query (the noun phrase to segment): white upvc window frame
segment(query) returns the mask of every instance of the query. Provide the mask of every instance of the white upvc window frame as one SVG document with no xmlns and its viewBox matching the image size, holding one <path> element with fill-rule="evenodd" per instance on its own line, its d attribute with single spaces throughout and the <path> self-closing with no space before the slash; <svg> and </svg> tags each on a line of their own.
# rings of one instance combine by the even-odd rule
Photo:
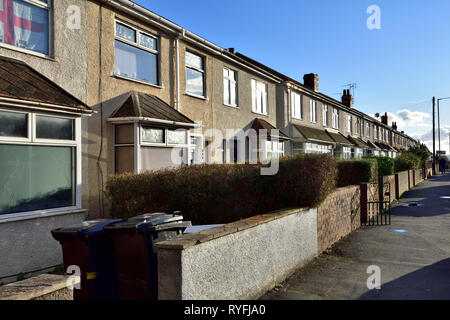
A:
<svg viewBox="0 0 450 320">
<path fill-rule="evenodd" d="M 53 8 L 52 4 L 53 0 L 48 0 L 48 4 L 37 0 L 20 0 L 31 5 L 33 5 L 42 9 L 46 9 L 48 12 L 48 54 L 44 54 L 33 50 L 20 47 L 2 42 L 0 42 L 0 47 L 2 47 L 13 50 L 44 58 L 52 58 L 54 54 L 53 45 L 54 38 L 53 25 L 53 16 L 52 12 Z"/>
<path fill-rule="evenodd" d="M 303 118 L 303 102 L 302 95 L 296 92 L 291 91 L 291 111 L 292 117 L 293 119 L 302 120 Z"/>
<path fill-rule="evenodd" d="M 370 133 L 371 129 L 370 126 L 370 122 L 367 122 L 366 120 L 366 133 L 365 131 L 366 137 L 370 138 L 371 136 L 371 131 Z"/>
<path fill-rule="evenodd" d="M 223 77 L 224 81 L 223 85 L 224 91 L 224 105 L 237 108 L 239 103 L 238 102 L 238 72 L 230 68 L 226 67 L 224 67 L 224 73 Z M 228 90 L 229 102 L 225 101 L 225 94 L 226 88 L 225 83 L 228 82 Z M 232 90 L 232 84 L 234 84 L 235 92 L 234 91 L 235 99 L 235 103 L 232 102 L 232 94 L 231 96 Z M 230 75 L 231 71 L 235 77 L 231 77 Z M 225 71 L 229 71 L 227 75 L 225 75 Z"/>
<path fill-rule="evenodd" d="M 19 110 L 12 108 L 0 107 L 0 111 L 24 114 L 28 115 L 27 119 L 28 123 L 28 138 L 9 137 L 3 136 L 0 137 L 0 144 L 20 145 L 39 146 L 51 146 L 70 147 L 74 148 L 74 180 L 74 189 L 75 197 L 73 206 L 55 208 L 29 211 L 7 214 L 0 215 L 0 223 L 17 220 L 29 219 L 35 217 L 39 217 L 52 216 L 82 210 L 82 170 L 81 129 L 81 117 L 76 115 L 70 116 L 57 113 L 32 110 Z M 36 115 L 42 116 L 60 118 L 70 119 L 74 120 L 74 140 L 40 139 L 36 137 Z"/>
<path fill-rule="evenodd" d="M 156 84 L 142 80 L 136 79 L 115 73 L 115 64 L 114 67 L 113 75 L 119 78 L 123 78 L 128 80 L 159 87 L 162 86 L 161 75 L 161 44 L 160 37 L 156 36 L 151 33 L 136 27 L 130 24 L 119 19 L 114 19 L 114 41 L 119 41 L 126 44 L 141 50 L 143 50 L 156 55 L 157 59 L 157 65 L 156 75 L 157 79 Z M 134 42 L 117 35 L 117 31 L 116 24 L 121 24 L 129 28 L 134 30 L 136 35 L 136 42 Z M 156 40 L 157 50 L 152 49 L 147 47 L 140 44 L 140 35 L 142 34 L 152 38 Z"/>
<path fill-rule="evenodd" d="M 353 133 L 353 117 L 351 115 L 347 115 L 347 132 L 349 133 Z"/>
<path fill-rule="evenodd" d="M 333 108 L 332 113 L 332 127 L 335 129 L 339 129 L 339 109 L 335 108 Z"/>
<path fill-rule="evenodd" d="M 329 126 L 328 121 L 328 105 L 324 104 L 322 106 L 322 117 L 323 123 L 322 123 L 324 127 L 328 127 Z"/>
<path fill-rule="evenodd" d="M 264 115 L 268 116 L 268 96 L 267 91 L 268 87 L 267 84 L 261 81 L 255 79 L 251 79 L 252 99 L 252 112 L 258 114 Z M 258 109 L 258 100 L 261 99 L 260 104 L 261 110 Z M 259 89 L 263 86 L 264 90 Z"/>
<path fill-rule="evenodd" d="M 206 57 L 194 51 L 192 51 L 188 49 L 186 49 L 185 56 L 185 75 L 186 79 L 185 84 L 185 94 L 189 96 L 197 97 L 202 99 L 206 99 L 207 94 L 206 81 Z M 187 78 L 187 69 L 189 69 L 202 73 L 203 87 L 203 94 L 201 95 L 196 94 L 188 91 Z M 186 61 L 186 53 L 199 57 L 202 61 L 202 65 L 203 69 L 189 64 Z"/>
<path fill-rule="evenodd" d="M 310 122 L 313 123 L 317 123 L 317 101 L 313 99 L 310 99 Z"/>
<path fill-rule="evenodd" d="M 190 143 L 189 138 L 190 140 L 190 134 L 188 129 L 184 129 L 180 128 L 176 129 L 173 129 L 162 127 L 157 126 L 149 124 L 138 124 L 138 129 L 139 145 L 145 147 L 165 147 L 169 148 L 178 147 L 189 147 Z M 155 143 L 147 142 L 143 141 L 143 127 L 147 127 L 153 129 L 163 130 L 164 136 L 164 142 L 160 143 Z M 185 131 L 186 135 L 186 144 L 172 144 L 168 142 L 168 131 L 170 130 L 181 130 Z"/>
<path fill-rule="evenodd" d="M 264 149 L 265 159 L 275 159 L 283 157 L 285 151 L 284 142 L 280 140 L 276 141 L 272 140 L 266 140 Z M 269 151 L 271 154 L 270 158 L 268 155 Z"/>
</svg>

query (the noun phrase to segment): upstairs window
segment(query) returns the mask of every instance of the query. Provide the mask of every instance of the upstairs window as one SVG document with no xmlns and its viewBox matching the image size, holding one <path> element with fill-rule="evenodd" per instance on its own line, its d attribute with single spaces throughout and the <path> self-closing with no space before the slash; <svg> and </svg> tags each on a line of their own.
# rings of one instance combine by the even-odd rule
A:
<svg viewBox="0 0 450 320">
<path fill-rule="evenodd" d="M 226 68 L 224 68 L 224 104 L 227 105 L 236 107 L 237 105 L 237 77 L 236 72 Z"/>
<path fill-rule="evenodd" d="M 155 37 L 125 24 L 116 22 L 115 29 L 115 75 L 146 82 L 152 84 L 157 85 L 159 84 L 158 75 L 158 39 Z"/>
<path fill-rule="evenodd" d="M 186 50 L 186 62 L 185 60 L 186 66 L 186 92 L 197 96 L 204 97 L 205 95 L 205 77 L 204 58 L 198 55 L 192 53 Z"/>
<path fill-rule="evenodd" d="M 293 92 L 292 91 L 291 98 L 291 103 L 292 113 L 292 117 L 296 119 L 302 119 L 303 115 L 302 104 L 302 98 L 300 94 Z"/>
<path fill-rule="evenodd" d="M 267 86 L 263 83 L 252 79 L 251 81 L 252 91 L 252 110 L 253 112 L 261 114 L 266 115 L 268 114 L 267 109 Z"/>
<path fill-rule="evenodd" d="M 50 0 L 29 0 L 25 1 L 19 0 L 4 0 L 0 2 L 0 42 L 21 48 L 34 51 L 49 56 L 49 20 Z"/>
<path fill-rule="evenodd" d="M 370 123 L 366 122 L 366 136 L 370 138 Z"/>
<path fill-rule="evenodd" d="M 335 108 L 333 108 L 332 119 L 332 124 L 334 129 L 339 129 L 339 110 Z"/>
<path fill-rule="evenodd" d="M 322 110 L 323 126 L 327 127 L 328 125 L 328 107 L 327 105 L 323 105 Z"/>
<path fill-rule="evenodd" d="M 364 120 L 361 119 L 360 122 L 360 135 L 363 136 L 364 134 Z"/>
<path fill-rule="evenodd" d="M 310 100 L 310 122 L 315 123 L 317 123 L 317 102 L 314 100 Z"/>
<path fill-rule="evenodd" d="M 347 115 L 347 132 L 351 133 L 353 132 L 353 128 L 352 117 L 351 115 Z"/>
</svg>

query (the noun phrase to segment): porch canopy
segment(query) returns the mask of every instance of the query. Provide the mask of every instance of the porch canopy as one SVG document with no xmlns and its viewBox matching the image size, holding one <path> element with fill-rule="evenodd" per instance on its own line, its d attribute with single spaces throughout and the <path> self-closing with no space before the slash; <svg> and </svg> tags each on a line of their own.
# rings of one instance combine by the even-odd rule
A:
<svg viewBox="0 0 450 320">
<path fill-rule="evenodd" d="M 191 137 L 188 130 L 200 126 L 159 98 L 150 94 L 132 91 L 120 101 L 122 101 L 112 113 L 108 121 L 115 125 L 115 173 L 132 172 L 139 172 L 149 170 L 156 170 L 165 168 L 176 167 L 190 163 L 201 146 L 191 145 Z"/>
<path fill-rule="evenodd" d="M 316 142 L 327 144 L 333 144 L 334 146 L 335 142 L 331 137 L 325 130 L 309 127 L 293 124 L 294 128 L 299 132 L 304 141 L 311 142 L 315 143 Z"/>
<path fill-rule="evenodd" d="M 177 128 L 192 128 L 196 127 L 195 123 L 190 119 L 178 111 L 156 96 L 142 92 L 130 91 L 124 103 L 118 106 L 112 113 L 109 119 L 110 122 L 137 122 L 155 124 Z"/>
<path fill-rule="evenodd" d="M 327 130 L 325 130 L 327 133 L 337 145 L 345 147 L 353 147 L 356 145 L 353 143 L 343 135 L 340 132 L 336 133 L 331 132 Z"/>
<path fill-rule="evenodd" d="M 69 114 L 92 114 L 93 111 L 87 105 L 29 66 L 25 63 L 21 61 L 5 57 L 0 57 L 0 106 L 25 109 L 32 109 L 49 112 L 53 112 Z"/>
<path fill-rule="evenodd" d="M 333 153 L 333 147 L 337 144 L 325 130 L 321 129 L 293 124 L 294 133 L 293 134 L 294 138 L 293 147 L 293 153 L 295 154 L 299 152 L 310 153 Z"/>
<path fill-rule="evenodd" d="M 370 148 L 368 144 L 358 137 L 354 138 L 349 135 L 348 138 L 348 140 L 352 142 L 353 144 L 359 148 L 364 149 L 368 149 Z"/>
<path fill-rule="evenodd" d="M 286 141 L 291 139 L 280 130 L 275 127 L 265 120 L 259 118 L 255 118 L 252 123 L 250 127 L 252 129 L 256 131 L 257 135 L 259 135 L 260 130 L 266 130 L 267 132 L 267 137 L 270 141 L 271 138 L 277 138 L 281 141 Z M 278 130 L 278 133 L 275 131 Z"/>
</svg>

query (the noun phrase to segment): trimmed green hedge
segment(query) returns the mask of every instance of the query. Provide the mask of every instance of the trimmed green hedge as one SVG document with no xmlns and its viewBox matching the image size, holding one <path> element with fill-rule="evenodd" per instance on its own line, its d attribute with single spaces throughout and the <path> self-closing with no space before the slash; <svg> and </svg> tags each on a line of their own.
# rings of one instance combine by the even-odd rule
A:
<svg viewBox="0 0 450 320">
<path fill-rule="evenodd" d="M 338 179 L 337 183 L 338 187 L 345 187 L 351 185 L 358 185 L 362 183 L 376 181 L 378 176 L 378 172 L 377 161 L 373 159 L 365 159 L 361 160 L 341 160 L 337 161 L 338 169 Z"/>
<path fill-rule="evenodd" d="M 166 212 L 181 211 L 185 219 L 190 221 L 194 224 L 209 224 L 228 223 L 256 215 L 288 207 L 316 207 L 335 189 L 337 176 L 336 161 L 329 155 L 300 155 L 280 159 L 278 174 L 273 176 L 260 176 L 260 166 L 256 165 L 242 164 L 224 165 L 220 164 L 206 164 L 141 173 L 136 175 L 130 174 L 119 175 L 109 178 L 106 188 L 106 193 L 111 203 L 111 217 L 116 218 L 128 218 L 142 213 L 162 211 Z"/>
<path fill-rule="evenodd" d="M 419 156 L 412 152 L 408 151 L 404 151 L 399 154 L 395 160 L 395 172 L 399 172 L 409 170 L 419 169 L 421 166 L 421 159 Z"/>
<path fill-rule="evenodd" d="M 394 161 L 392 158 L 380 156 L 367 156 L 363 158 L 366 159 L 374 159 L 377 161 L 378 165 L 378 174 L 380 177 L 385 176 L 393 175 L 394 173 Z"/>
</svg>

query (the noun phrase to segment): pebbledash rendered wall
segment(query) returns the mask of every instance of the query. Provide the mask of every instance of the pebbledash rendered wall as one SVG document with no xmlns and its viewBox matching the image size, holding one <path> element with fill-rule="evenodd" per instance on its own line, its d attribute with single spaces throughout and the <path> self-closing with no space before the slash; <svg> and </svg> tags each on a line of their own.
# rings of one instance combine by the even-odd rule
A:
<svg viewBox="0 0 450 320">
<path fill-rule="evenodd" d="M 211 299 L 228 300 L 251 299 L 257 298 L 291 275 L 295 271 L 346 235 L 360 226 L 360 211 L 359 207 L 360 189 L 359 185 L 338 189 L 328 197 L 319 208 L 283 210 L 250 218 L 240 221 L 156 244 L 158 255 L 158 299 L 163 300 L 207 300 Z"/>
<path fill-rule="evenodd" d="M 23 273 L 31 276 L 48 271 L 53 267 L 63 262 L 61 246 L 58 241 L 54 240 L 51 234 L 51 230 L 62 227 L 78 224 L 85 220 L 85 210 L 79 210 L 79 213 L 75 212 L 50 216 L 43 214 L 43 216 L 38 218 L 24 219 L 6 222 L 0 222 L 0 283 L 7 283 L 17 281 L 19 274 Z"/>
</svg>

